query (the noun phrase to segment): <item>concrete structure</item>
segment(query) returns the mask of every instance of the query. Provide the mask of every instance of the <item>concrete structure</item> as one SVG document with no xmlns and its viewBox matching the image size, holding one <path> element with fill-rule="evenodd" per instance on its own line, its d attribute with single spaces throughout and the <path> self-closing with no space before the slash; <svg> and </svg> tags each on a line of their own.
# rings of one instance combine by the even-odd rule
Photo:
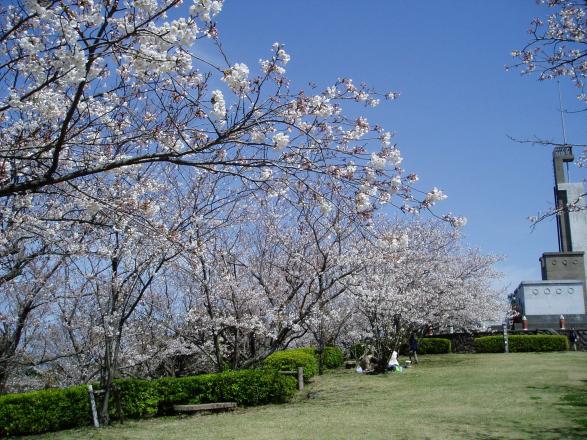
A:
<svg viewBox="0 0 587 440">
<path fill-rule="evenodd" d="M 564 231 L 559 231 L 559 252 L 587 252 L 587 219 L 585 202 L 583 196 L 585 192 L 583 183 L 562 183 L 558 185 L 558 192 L 563 200 L 559 203 L 567 203 L 563 206 L 573 205 L 573 209 L 562 209 L 557 217 L 557 225 L 563 222 L 568 236 L 561 244 L 561 235 Z M 587 273 L 587 259 L 583 259 L 584 269 L 584 273 Z"/>
<path fill-rule="evenodd" d="M 587 213 L 583 197 L 585 193 L 583 183 L 568 183 L 564 168 L 565 163 L 574 161 L 571 146 L 555 147 L 553 154 L 553 164 L 555 179 L 554 191 L 557 220 L 557 229 L 559 252 L 545 252 L 540 259 L 542 277 L 542 281 L 523 281 L 514 293 L 517 308 L 520 313 L 519 319 L 526 316 L 530 328 L 558 328 L 561 314 L 566 320 L 567 326 L 587 327 L 587 316 L 585 306 L 587 302 L 587 261 L 585 257 L 587 250 Z"/>
<path fill-rule="evenodd" d="M 540 259 L 542 278 L 542 280 L 585 280 L 584 252 L 550 252 L 544 253 Z"/>
<path fill-rule="evenodd" d="M 574 183 L 568 182 L 568 177 L 564 170 L 564 163 L 573 161 L 572 147 L 567 146 L 565 147 L 556 147 L 553 151 L 553 165 L 555 177 L 555 186 L 554 190 L 555 200 L 555 206 L 557 210 L 557 228 L 559 249 L 559 253 L 587 251 L 587 217 L 585 214 L 585 204 L 582 196 L 585 192 L 583 183 Z"/>
<path fill-rule="evenodd" d="M 582 326 L 586 323 L 584 280 L 542 280 L 538 281 L 523 281 L 516 290 L 514 294 L 521 310 L 528 320 L 529 328 L 558 328 L 560 315 L 564 316 L 568 326 Z"/>
</svg>

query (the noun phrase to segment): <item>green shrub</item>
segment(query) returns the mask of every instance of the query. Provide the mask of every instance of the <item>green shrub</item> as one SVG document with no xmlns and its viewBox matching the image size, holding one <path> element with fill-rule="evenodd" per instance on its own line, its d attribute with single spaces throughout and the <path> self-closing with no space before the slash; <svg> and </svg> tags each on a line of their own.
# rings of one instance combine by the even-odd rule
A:
<svg viewBox="0 0 587 440">
<path fill-rule="evenodd" d="M 92 423 L 89 399 L 86 386 L 78 386 L 61 389 L 44 390 L 19 394 L 11 394 L 0 396 L 0 436 L 14 435 L 35 434 L 88 425 Z"/>
<path fill-rule="evenodd" d="M 334 369 L 338 368 L 342 366 L 344 362 L 344 356 L 343 352 L 339 347 L 333 346 L 326 346 L 324 349 L 323 360 L 325 369 Z M 317 362 L 319 362 L 319 356 L 318 349 L 314 347 L 303 347 L 297 349 L 309 354 L 310 354 L 316 358 Z"/>
<path fill-rule="evenodd" d="M 363 343 L 356 343 L 351 346 L 349 352 L 351 358 L 354 359 L 358 359 L 362 357 L 366 352 L 367 348 L 367 345 Z"/>
<path fill-rule="evenodd" d="M 568 341 L 565 336 L 551 335 L 512 335 L 508 337 L 509 349 L 510 352 L 535 352 L 558 351 L 563 351 L 568 350 Z M 475 351 L 479 353 L 495 353 L 504 351 L 504 345 L 503 336 L 490 336 L 475 338 Z"/>
<path fill-rule="evenodd" d="M 449 339 L 441 338 L 426 338 L 418 340 L 418 354 L 434 354 L 451 353 L 451 342 Z"/>
<path fill-rule="evenodd" d="M 479 337 L 474 339 L 475 352 L 480 353 L 491 353 L 504 352 L 504 341 L 503 336 L 486 336 L 484 337 Z"/>
<path fill-rule="evenodd" d="M 217 401 L 234 401 L 241 405 L 257 405 L 269 403 L 283 403 L 292 397 L 297 388 L 297 381 L 294 377 L 281 375 L 271 372 L 255 370 L 244 370 L 238 371 L 227 372 L 215 375 L 212 386 L 212 395 L 208 397 L 210 402 Z"/>
<path fill-rule="evenodd" d="M 272 403 L 282 403 L 291 398 L 297 389 L 296 378 L 279 375 L 272 371 L 254 370 L 241 370 L 176 378 L 164 378 L 150 381 L 146 380 L 126 379 L 116 381 L 116 385 L 120 389 L 122 408 L 125 417 L 132 418 L 138 418 L 153 415 L 160 415 L 172 413 L 174 404 L 191 404 L 233 401 L 241 405 L 251 406 Z M 111 412 L 115 412 L 114 402 L 111 402 Z"/>
<path fill-rule="evenodd" d="M 297 383 L 295 378 L 276 374 L 274 371 L 250 370 L 243 370 L 239 371 L 232 371 L 215 374 L 208 374 L 178 378 L 162 378 L 157 381 L 157 386 L 159 398 L 159 414 L 171 413 L 173 404 L 189 404 L 216 402 L 234 401 L 241 405 L 258 405 L 270 403 L 283 403 L 293 396 L 297 388 Z"/>
<path fill-rule="evenodd" d="M 252 370 L 243 370 L 178 378 L 164 378 L 156 380 L 121 379 L 114 382 L 119 391 L 122 410 L 125 418 L 137 418 L 171 413 L 173 404 L 200 403 L 234 401 L 241 405 L 256 405 L 285 402 L 293 396 L 297 388 L 297 382 L 294 377 L 279 375 L 274 371 Z M 86 386 L 79 386 L 62 389 L 48 390 L 0 396 L 0 436 L 34 434 L 88 425 L 92 423 L 90 404 Z M 116 404 L 113 392 L 110 402 L 110 412 L 113 417 L 116 412 Z"/>
<path fill-rule="evenodd" d="M 206 375 L 179 377 L 181 378 L 162 378 L 157 381 L 157 387 L 159 399 L 158 406 L 158 414 L 168 414 L 173 412 L 172 407 L 175 404 L 197 404 L 203 401 L 210 402 L 211 395 L 210 390 L 211 377 L 214 374 L 204 374 Z"/>
<path fill-rule="evenodd" d="M 343 352 L 339 347 L 331 346 L 326 346 L 324 352 L 324 366 L 329 369 L 334 369 L 338 368 L 342 366 L 344 362 L 344 356 Z"/>
<path fill-rule="evenodd" d="M 309 346 L 307 347 L 299 347 L 294 349 L 284 350 L 285 351 L 291 351 L 293 350 L 306 353 L 311 355 L 315 357 L 317 356 L 317 350 L 315 347 Z"/>
<path fill-rule="evenodd" d="M 318 363 L 315 356 L 310 353 L 311 348 L 302 348 L 300 349 L 290 349 L 276 352 L 268 356 L 264 361 L 264 367 L 269 370 L 282 371 L 295 371 L 299 367 L 304 367 L 304 381 L 308 381 L 312 377 L 318 373 Z"/>
<path fill-rule="evenodd" d="M 119 391 L 122 411 L 125 418 L 138 418 L 155 415 L 158 409 L 159 397 L 156 381 L 136 379 L 119 379 L 115 381 L 115 386 Z M 114 417 L 116 409 L 115 394 L 113 391 L 110 398 L 109 407 L 109 413 Z"/>
</svg>

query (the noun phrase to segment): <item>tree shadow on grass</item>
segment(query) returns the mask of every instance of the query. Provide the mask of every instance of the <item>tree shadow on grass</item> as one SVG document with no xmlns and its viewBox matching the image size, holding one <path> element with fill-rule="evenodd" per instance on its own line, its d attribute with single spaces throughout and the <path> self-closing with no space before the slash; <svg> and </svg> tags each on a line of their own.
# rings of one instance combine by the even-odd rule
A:
<svg viewBox="0 0 587 440">
<path fill-rule="evenodd" d="M 561 387 L 562 395 L 560 402 L 556 405 L 560 406 L 561 412 L 574 422 L 577 426 L 570 429 L 560 430 L 555 430 L 555 433 L 560 431 L 561 438 L 572 439 L 580 438 L 587 439 L 587 380 L 581 380 L 586 384 L 581 387 Z"/>
<path fill-rule="evenodd" d="M 522 438 L 530 440 L 536 440 L 559 439 L 572 440 L 587 439 L 587 429 L 580 427 L 572 427 L 570 428 L 559 428 L 545 429 L 540 431 L 539 433 L 522 430 L 525 434 Z"/>
<path fill-rule="evenodd" d="M 554 404 L 559 410 L 561 414 L 561 418 L 571 422 L 576 426 L 562 427 L 543 428 L 538 432 L 520 426 L 520 432 L 524 434 L 523 438 L 534 440 L 559 439 L 587 439 L 587 380 L 582 380 L 584 385 L 578 387 L 566 386 L 529 386 L 526 388 L 539 392 L 541 391 L 559 396 L 558 402 Z M 530 400 L 541 400 L 543 397 L 534 396 L 530 396 Z"/>
</svg>

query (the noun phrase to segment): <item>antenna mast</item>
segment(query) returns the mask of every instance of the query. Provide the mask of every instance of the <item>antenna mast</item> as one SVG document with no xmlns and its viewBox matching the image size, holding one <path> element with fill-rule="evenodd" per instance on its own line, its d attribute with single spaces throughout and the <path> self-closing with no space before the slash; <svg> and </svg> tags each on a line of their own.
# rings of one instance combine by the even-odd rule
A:
<svg viewBox="0 0 587 440">
<path fill-rule="evenodd" d="M 561 124 L 563 139 L 563 144 L 567 146 L 566 132 L 566 128 L 565 123 L 563 106 L 562 101 L 562 95 L 560 87 L 560 81 L 557 80 L 557 84 L 559 99 L 559 109 L 561 120 Z"/>
<path fill-rule="evenodd" d="M 559 98 L 559 110 L 561 121 L 561 125 L 563 140 L 563 146 L 567 146 L 566 126 L 565 122 L 563 105 L 562 100 L 562 95 L 560 86 L 560 82 L 557 78 L 557 86 Z M 566 162 L 566 174 L 569 182 L 570 181 L 570 177 L 569 162 Z"/>
</svg>

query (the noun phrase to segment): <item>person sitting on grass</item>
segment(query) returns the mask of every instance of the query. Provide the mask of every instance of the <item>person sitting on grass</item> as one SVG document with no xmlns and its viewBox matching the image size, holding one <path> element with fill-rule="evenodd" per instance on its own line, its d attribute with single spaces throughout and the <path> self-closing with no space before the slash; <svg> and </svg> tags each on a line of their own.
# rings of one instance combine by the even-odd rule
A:
<svg viewBox="0 0 587 440">
<path fill-rule="evenodd" d="M 398 353 L 395 351 L 393 351 L 390 359 L 387 366 L 387 370 L 396 371 L 396 370 L 400 370 L 399 361 L 398 363 L 397 357 Z"/>
<path fill-rule="evenodd" d="M 367 374 L 371 373 L 375 371 L 375 368 L 378 362 L 378 359 L 376 358 L 371 354 L 367 352 L 366 352 L 360 360 L 359 363 L 363 373 Z"/>
</svg>

